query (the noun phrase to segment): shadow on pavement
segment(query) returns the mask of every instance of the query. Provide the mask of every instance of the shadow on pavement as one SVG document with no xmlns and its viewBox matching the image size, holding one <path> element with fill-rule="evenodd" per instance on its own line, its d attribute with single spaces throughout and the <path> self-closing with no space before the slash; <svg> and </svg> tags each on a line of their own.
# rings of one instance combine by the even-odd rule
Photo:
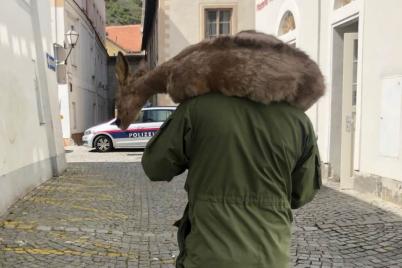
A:
<svg viewBox="0 0 402 268">
<path fill-rule="evenodd" d="M 96 153 L 103 154 L 108 153 L 125 152 L 130 152 L 143 153 L 144 151 L 144 149 L 141 149 L 134 148 L 130 149 L 113 149 L 112 151 L 108 152 L 99 152 L 95 149 L 90 149 L 89 152 L 92 153 Z"/>
</svg>

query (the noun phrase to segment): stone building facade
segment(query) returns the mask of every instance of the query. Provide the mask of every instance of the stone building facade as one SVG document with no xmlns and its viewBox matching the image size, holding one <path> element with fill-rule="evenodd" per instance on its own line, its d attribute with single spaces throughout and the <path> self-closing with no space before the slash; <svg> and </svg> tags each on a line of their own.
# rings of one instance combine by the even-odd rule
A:
<svg viewBox="0 0 402 268">
<path fill-rule="evenodd" d="M 73 29 L 79 33 L 79 38 L 77 44 L 72 51 L 66 65 L 58 65 L 58 87 L 63 134 L 65 144 L 80 143 L 83 132 L 88 128 L 109 119 L 111 115 L 108 112 L 107 59 L 108 55 L 105 46 L 106 39 L 105 26 L 106 20 L 105 1 L 73 0 L 54 0 L 55 7 L 52 13 L 52 24 L 54 40 L 54 46 L 57 51 L 56 55 L 58 60 L 62 61 L 70 49 L 65 39 L 65 33 L 71 29 Z"/>
<path fill-rule="evenodd" d="M 148 52 L 146 56 L 151 68 L 166 61 L 173 57 L 186 47 L 192 44 L 198 43 L 206 38 L 211 38 L 223 34 L 234 34 L 242 30 L 254 29 L 255 19 L 255 12 L 253 0 L 196 0 L 192 1 L 170 0 L 147 0 L 144 5 L 143 38 L 142 48 Z M 160 105 L 170 105 L 173 103 L 167 95 L 163 94 L 157 96 L 153 99 L 153 103 Z"/>
</svg>

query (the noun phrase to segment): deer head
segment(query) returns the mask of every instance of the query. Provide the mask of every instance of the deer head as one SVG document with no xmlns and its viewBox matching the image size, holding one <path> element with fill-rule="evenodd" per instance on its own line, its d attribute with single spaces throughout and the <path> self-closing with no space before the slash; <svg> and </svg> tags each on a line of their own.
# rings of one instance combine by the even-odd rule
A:
<svg viewBox="0 0 402 268">
<path fill-rule="evenodd" d="M 140 65 L 135 72 L 131 74 L 127 60 L 121 52 L 119 52 L 117 57 L 116 66 L 116 76 L 118 83 L 118 87 L 116 96 L 117 116 L 116 124 L 122 129 L 127 129 L 129 125 L 137 119 L 141 109 L 152 94 L 146 87 L 142 78 L 148 70 L 145 62 L 141 62 Z"/>
</svg>

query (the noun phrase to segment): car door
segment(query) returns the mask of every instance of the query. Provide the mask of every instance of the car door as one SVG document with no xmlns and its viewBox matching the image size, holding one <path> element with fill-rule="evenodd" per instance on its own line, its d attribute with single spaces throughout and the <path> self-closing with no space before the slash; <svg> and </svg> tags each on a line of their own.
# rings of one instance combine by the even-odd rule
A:
<svg viewBox="0 0 402 268">
<path fill-rule="evenodd" d="M 129 145 L 134 148 L 137 147 L 145 147 L 146 143 L 152 138 L 166 119 L 170 116 L 173 111 L 168 109 L 147 109 L 142 111 L 138 120 L 129 126 L 130 134 L 129 132 L 130 141 Z"/>
<path fill-rule="evenodd" d="M 109 134 L 112 138 L 113 140 L 113 144 L 114 148 L 118 149 L 121 148 L 129 148 L 130 146 L 129 130 L 121 130 L 116 124 L 115 120 L 110 123 L 110 124 L 104 132 Z"/>
</svg>

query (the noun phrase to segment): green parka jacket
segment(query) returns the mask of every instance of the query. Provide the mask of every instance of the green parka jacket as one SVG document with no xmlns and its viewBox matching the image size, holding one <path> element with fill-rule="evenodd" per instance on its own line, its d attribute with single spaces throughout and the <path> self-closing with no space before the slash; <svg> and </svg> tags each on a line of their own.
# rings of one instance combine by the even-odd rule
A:
<svg viewBox="0 0 402 268">
<path fill-rule="evenodd" d="M 179 224 L 178 238 L 180 254 L 176 262 L 176 267 L 195 268 L 275 268 L 288 267 L 292 216 L 291 208 L 298 208 L 311 201 L 321 184 L 320 171 L 320 161 L 314 132 L 311 123 L 303 111 L 284 103 L 262 104 L 245 99 L 225 96 L 215 93 L 193 98 L 180 105 L 148 144 L 142 159 L 142 164 L 145 172 L 150 179 L 156 181 L 169 181 L 175 176 L 189 169 L 185 187 L 188 194 L 188 205 Z"/>
</svg>

